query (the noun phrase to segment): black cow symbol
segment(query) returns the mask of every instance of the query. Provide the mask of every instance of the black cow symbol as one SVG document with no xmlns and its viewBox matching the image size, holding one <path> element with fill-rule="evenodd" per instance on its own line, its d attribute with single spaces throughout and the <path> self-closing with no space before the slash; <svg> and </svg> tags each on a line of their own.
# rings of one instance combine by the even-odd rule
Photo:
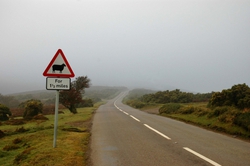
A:
<svg viewBox="0 0 250 166">
<path fill-rule="evenodd" d="M 52 67 L 53 73 L 55 73 L 56 69 L 58 72 L 59 70 L 61 74 L 64 68 L 65 67 L 67 66 L 63 63 L 64 64 L 58 65 L 59 64 L 54 64 Z"/>
</svg>

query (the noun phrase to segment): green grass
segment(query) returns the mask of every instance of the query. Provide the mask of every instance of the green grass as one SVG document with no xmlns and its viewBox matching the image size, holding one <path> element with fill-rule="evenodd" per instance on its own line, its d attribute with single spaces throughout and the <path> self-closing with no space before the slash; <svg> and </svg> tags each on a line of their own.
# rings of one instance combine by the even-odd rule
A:
<svg viewBox="0 0 250 166">
<path fill-rule="evenodd" d="M 196 115 L 192 114 L 172 114 L 167 116 L 172 117 L 178 119 L 185 120 L 186 122 L 190 122 L 201 125 L 206 126 L 210 126 L 210 125 L 215 123 L 216 121 L 216 119 L 215 118 L 211 119 L 209 119 L 205 116 L 197 117 Z"/>
<path fill-rule="evenodd" d="M 220 120 L 221 116 L 211 116 L 212 113 L 213 115 L 214 110 L 212 110 L 206 107 L 208 103 L 204 102 L 200 102 L 198 103 L 187 103 L 185 104 L 181 103 L 182 107 L 178 110 L 173 112 L 165 112 L 160 115 L 172 118 L 189 123 L 206 128 L 212 130 L 238 136 L 245 139 L 250 139 L 250 131 L 245 130 L 243 127 L 238 126 L 234 124 L 233 123 L 234 111 L 239 111 L 233 108 L 229 108 L 229 111 L 222 115 L 226 117 L 225 121 Z M 159 105 L 155 104 L 155 105 L 150 104 L 145 106 L 140 110 L 145 111 L 146 111 L 155 107 L 155 109 L 160 108 L 160 103 Z"/>
<path fill-rule="evenodd" d="M 238 126 L 228 123 L 223 123 L 219 121 L 217 117 L 209 118 L 205 115 L 206 116 L 199 116 L 192 114 L 161 114 L 164 116 L 172 118 L 186 122 L 193 124 L 209 129 L 216 131 L 225 133 L 239 136 L 246 139 L 250 139 L 250 132 L 247 131 Z"/>
<path fill-rule="evenodd" d="M 18 126 L 4 124 L 0 125 L 0 129 L 7 135 L 0 139 L 0 161 L 1 165 L 7 166 L 18 165 L 24 166 L 33 165 L 53 165 L 64 166 L 77 165 L 82 166 L 87 165 L 88 152 L 88 144 L 90 135 L 89 130 L 90 120 L 93 115 L 94 111 L 98 108 L 100 104 L 94 107 L 82 108 L 78 109 L 78 114 L 72 114 L 67 110 L 63 110 L 65 114 L 59 114 L 58 117 L 57 142 L 57 147 L 53 149 L 54 123 L 54 115 L 49 115 L 45 116 L 50 119 L 46 121 L 34 120 Z M 22 128 L 28 130 L 24 132 L 17 132 L 16 130 Z"/>
</svg>

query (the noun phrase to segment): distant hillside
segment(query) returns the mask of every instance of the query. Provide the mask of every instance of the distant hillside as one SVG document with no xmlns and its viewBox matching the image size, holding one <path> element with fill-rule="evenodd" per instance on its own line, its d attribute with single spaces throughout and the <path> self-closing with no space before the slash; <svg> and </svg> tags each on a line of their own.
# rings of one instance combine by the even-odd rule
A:
<svg viewBox="0 0 250 166">
<path fill-rule="evenodd" d="M 131 90 L 126 98 L 131 99 L 139 98 L 146 94 L 156 93 L 158 91 L 147 89 L 138 89 L 140 88 Z"/>
<path fill-rule="evenodd" d="M 83 97 L 87 98 L 100 99 L 108 99 L 112 97 L 118 93 L 122 91 L 128 89 L 125 87 L 117 87 L 99 86 L 92 86 L 89 88 L 85 89 L 85 94 L 84 92 Z M 40 100 L 44 102 L 48 101 L 50 103 L 54 103 L 55 95 L 55 90 L 37 90 L 35 91 L 29 91 L 18 93 L 16 93 L 8 95 L 8 96 L 12 96 L 17 100 L 20 102 L 22 102 L 31 99 L 36 99 Z"/>
<path fill-rule="evenodd" d="M 46 92 L 48 92 L 48 90 L 36 90 L 32 91 L 28 91 L 16 93 L 14 93 L 6 95 L 7 96 L 16 96 L 21 95 L 34 94 Z M 54 91 L 49 91 L 52 92 Z"/>
<path fill-rule="evenodd" d="M 12 96 L 20 102 L 21 102 L 31 99 L 37 99 L 43 101 L 53 98 L 54 98 L 55 94 L 55 91 L 42 90 L 39 90 L 35 91 L 30 91 L 18 93 L 9 95 L 10 96 Z"/>
</svg>

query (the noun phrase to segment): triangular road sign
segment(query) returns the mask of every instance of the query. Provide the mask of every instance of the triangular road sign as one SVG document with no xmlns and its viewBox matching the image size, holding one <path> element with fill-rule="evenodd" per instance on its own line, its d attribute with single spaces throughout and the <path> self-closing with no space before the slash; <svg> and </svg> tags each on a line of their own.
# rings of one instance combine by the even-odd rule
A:
<svg viewBox="0 0 250 166">
<path fill-rule="evenodd" d="M 61 49 L 58 49 L 58 50 L 49 64 L 43 73 L 44 76 L 48 76 L 63 77 L 74 77 L 75 75 L 73 71 Z"/>
</svg>

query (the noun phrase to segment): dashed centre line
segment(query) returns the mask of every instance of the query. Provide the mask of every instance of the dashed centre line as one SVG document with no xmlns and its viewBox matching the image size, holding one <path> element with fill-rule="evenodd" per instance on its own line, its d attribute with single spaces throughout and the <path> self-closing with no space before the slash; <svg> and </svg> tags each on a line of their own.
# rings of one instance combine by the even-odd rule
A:
<svg viewBox="0 0 250 166">
<path fill-rule="evenodd" d="M 170 140 L 172 139 L 162 133 L 153 128 L 146 124 L 143 125 L 145 126 L 158 134 L 165 138 L 169 140 Z"/>
<path fill-rule="evenodd" d="M 140 122 L 140 120 L 131 115 L 129 116 L 131 117 L 137 121 Z"/>
<path fill-rule="evenodd" d="M 198 153 L 187 147 L 184 147 L 182 148 L 189 152 L 206 161 L 215 166 L 221 166 L 221 165 L 210 159 Z M 165 138 L 169 140 L 171 140 L 171 138 L 162 133 L 146 124 L 143 125 L 145 126 L 151 130 L 155 132 Z M 116 101 L 115 100 L 114 105 L 119 111 L 120 111 L 129 116 L 135 120 L 139 122 L 140 122 L 140 120 L 126 112 L 121 109 L 116 105 Z"/>
<path fill-rule="evenodd" d="M 123 111 L 124 114 L 129 115 L 127 112 Z"/>
<path fill-rule="evenodd" d="M 221 166 L 221 165 L 204 156 L 186 147 L 183 147 L 183 149 L 184 149 L 195 155 L 204 160 L 215 166 Z"/>
</svg>

